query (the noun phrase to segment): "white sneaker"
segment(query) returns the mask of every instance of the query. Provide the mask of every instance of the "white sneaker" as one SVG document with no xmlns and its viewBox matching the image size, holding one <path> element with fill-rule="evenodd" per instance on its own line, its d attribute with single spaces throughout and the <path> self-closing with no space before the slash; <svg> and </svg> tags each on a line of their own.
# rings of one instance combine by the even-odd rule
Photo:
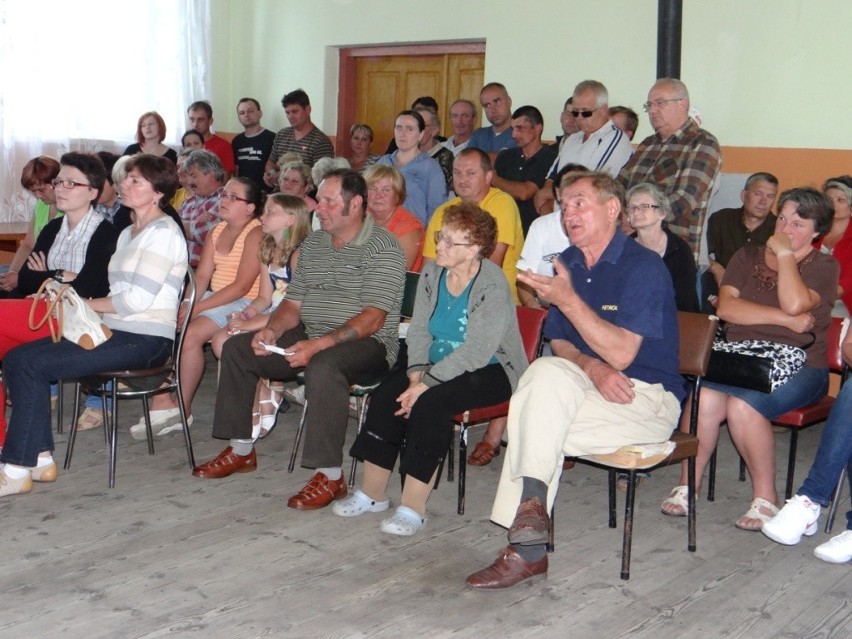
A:
<svg viewBox="0 0 852 639">
<path fill-rule="evenodd" d="M 846 530 L 841 534 L 818 546 L 814 550 L 814 555 L 818 558 L 827 562 L 840 564 L 849 562 L 852 558 L 852 530 Z"/>
<path fill-rule="evenodd" d="M 150 415 L 152 431 L 155 436 L 159 436 L 182 429 L 179 407 L 174 409 L 156 410 L 150 411 Z M 137 423 L 131 426 L 130 433 L 133 438 L 139 440 L 147 440 L 145 420 L 143 415 Z M 188 425 L 191 426 L 193 417 L 189 416 L 187 420 Z"/>
<path fill-rule="evenodd" d="M 803 534 L 809 536 L 815 534 L 818 528 L 817 524 L 821 509 L 819 505 L 812 502 L 808 497 L 797 494 L 787 501 L 784 507 L 771 519 L 763 523 L 761 530 L 768 538 L 785 545 L 795 545 L 800 541 Z"/>
</svg>

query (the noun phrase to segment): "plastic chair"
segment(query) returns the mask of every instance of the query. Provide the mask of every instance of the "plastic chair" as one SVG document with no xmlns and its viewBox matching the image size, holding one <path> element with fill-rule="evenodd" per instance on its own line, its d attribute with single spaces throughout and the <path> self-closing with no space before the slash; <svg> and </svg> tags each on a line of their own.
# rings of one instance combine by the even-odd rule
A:
<svg viewBox="0 0 852 639">
<path fill-rule="evenodd" d="M 464 514 L 465 503 L 468 432 L 470 426 L 508 415 L 509 400 L 499 404 L 467 410 L 458 414 L 454 418 L 459 430 L 458 445 L 459 453 L 458 472 L 459 476 L 458 487 L 458 500 L 457 511 L 460 515 Z M 516 308 L 519 328 L 524 348 L 527 358 L 531 362 L 540 355 L 542 344 L 542 330 L 547 314 L 546 310 L 521 306 Z M 453 481 L 452 471 L 453 467 L 453 444 L 451 443 L 448 453 L 448 481 Z"/>
<path fill-rule="evenodd" d="M 772 424 L 790 429 L 790 437 L 784 498 L 788 500 L 792 497 L 799 430 L 820 423 L 826 420 L 835 402 L 835 398 L 827 395 L 813 404 L 790 411 L 773 420 Z M 843 318 L 832 318 L 832 322 L 827 335 L 827 363 L 830 371 L 841 374 L 843 380 L 846 367 L 842 357 L 842 330 Z M 709 461 L 708 480 L 708 490 L 707 497 L 708 501 L 714 501 L 715 495 L 716 451 L 715 449 Z M 741 457 L 740 462 L 739 481 L 745 481 L 745 464 Z"/>
<path fill-rule="evenodd" d="M 182 345 L 196 299 L 196 285 L 193 270 L 188 268 L 181 297 L 188 303 L 182 322 L 177 325 L 172 355 L 163 365 L 144 369 L 107 371 L 76 380 L 74 414 L 78 414 L 81 391 L 101 397 L 109 448 L 109 488 L 114 487 L 117 446 L 118 400 L 129 399 L 141 399 L 145 419 L 149 454 L 154 455 L 153 436 L 151 426 L 148 398 L 157 394 L 175 391 L 182 423 L 188 462 L 191 469 L 195 466 L 193 450 L 183 402 L 183 396 L 179 374 Z M 70 427 L 64 467 L 69 469 L 77 432 L 76 418 Z M 107 395 L 112 399 L 112 411 L 107 411 Z"/>
<path fill-rule="evenodd" d="M 686 459 L 688 464 L 687 476 L 688 496 L 688 551 L 696 552 L 696 510 L 695 506 L 696 466 L 696 457 L 698 450 L 697 424 L 702 377 L 706 372 L 718 321 L 705 314 L 678 312 L 679 336 L 679 371 L 689 381 L 692 400 L 690 406 L 689 432 L 674 431 L 668 443 L 675 447 L 669 452 L 659 452 L 659 445 L 627 446 L 607 455 L 591 455 L 572 458 L 579 462 L 602 468 L 608 471 L 609 527 L 616 528 L 616 482 L 618 473 L 626 474 L 628 479 L 625 507 L 621 572 L 621 579 L 629 580 L 630 572 L 635 494 L 639 479 L 639 472 L 678 463 Z M 550 548 L 554 546 L 554 524 L 551 515 Z"/>
</svg>

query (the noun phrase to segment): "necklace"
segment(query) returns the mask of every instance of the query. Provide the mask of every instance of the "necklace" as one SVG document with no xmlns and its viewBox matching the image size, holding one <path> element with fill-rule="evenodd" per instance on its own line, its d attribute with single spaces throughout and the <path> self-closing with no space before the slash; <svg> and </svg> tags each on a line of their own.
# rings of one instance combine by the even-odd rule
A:
<svg viewBox="0 0 852 639">
<path fill-rule="evenodd" d="M 665 233 L 663 232 L 658 243 L 656 249 L 646 243 L 640 237 L 640 242 L 644 247 L 654 251 L 661 256 L 664 254 L 664 247 L 666 239 Z"/>
</svg>

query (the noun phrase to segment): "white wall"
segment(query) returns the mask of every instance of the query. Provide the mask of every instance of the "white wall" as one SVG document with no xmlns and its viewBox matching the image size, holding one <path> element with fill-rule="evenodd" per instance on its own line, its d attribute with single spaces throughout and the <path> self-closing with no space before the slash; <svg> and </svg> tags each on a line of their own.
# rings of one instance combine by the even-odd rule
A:
<svg viewBox="0 0 852 639">
<path fill-rule="evenodd" d="M 214 33 L 214 100 L 218 129 L 239 130 L 233 107 L 242 95 L 257 97 L 265 108 L 265 125 L 273 131 L 287 124 L 279 100 L 285 92 L 301 86 L 311 95 L 315 122 L 328 133 L 335 133 L 337 113 L 337 47 L 352 45 L 470 40 L 486 41 L 486 81 L 499 80 L 508 86 L 516 107 L 528 102 L 539 107 L 548 119 L 545 137 L 558 133 L 558 114 L 576 82 L 589 78 L 603 81 L 610 90 L 610 105 L 625 104 L 641 113 L 640 137 L 651 132 L 640 107 L 656 75 L 656 0 L 441 0 L 418 3 L 400 0 L 213 0 Z M 689 85 L 693 103 L 702 111 L 705 127 L 718 136 L 722 145 L 771 147 L 848 148 L 851 132 L 843 105 L 852 102 L 852 88 L 846 71 L 852 56 L 852 2 L 845 0 L 688 0 L 684 4 L 682 79 Z"/>
</svg>

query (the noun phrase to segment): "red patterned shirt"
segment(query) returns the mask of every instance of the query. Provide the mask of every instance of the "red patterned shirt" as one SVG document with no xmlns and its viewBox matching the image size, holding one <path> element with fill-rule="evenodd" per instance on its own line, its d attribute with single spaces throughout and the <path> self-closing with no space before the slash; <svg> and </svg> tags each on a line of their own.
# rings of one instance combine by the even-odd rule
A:
<svg viewBox="0 0 852 639">
<path fill-rule="evenodd" d="M 181 206 L 179 215 L 188 231 L 188 243 L 190 255 L 190 263 L 193 268 L 197 267 L 208 232 L 220 222 L 219 212 L 219 204 L 224 188 L 222 187 L 208 197 L 203 197 L 196 195 L 186 199 Z"/>
</svg>

